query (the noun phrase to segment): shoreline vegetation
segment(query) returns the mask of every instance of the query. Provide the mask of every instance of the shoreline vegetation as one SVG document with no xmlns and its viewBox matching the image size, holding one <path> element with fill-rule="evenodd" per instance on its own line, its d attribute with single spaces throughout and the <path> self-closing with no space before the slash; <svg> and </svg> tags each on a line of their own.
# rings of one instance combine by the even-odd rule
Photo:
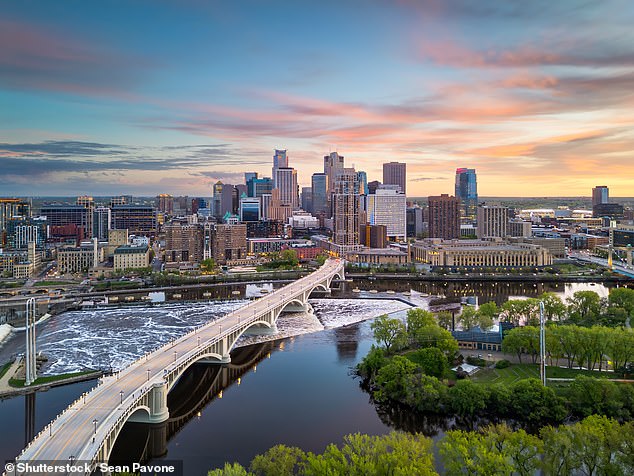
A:
<svg viewBox="0 0 634 476">
<path fill-rule="evenodd" d="M 569 475 L 574 474 L 623 476 L 634 473 L 634 460 L 633 455 L 634 423 L 621 424 L 615 420 L 600 416 L 591 416 L 578 423 L 556 427 L 546 426 L 535 436 L 521 429 L 513 430 L 503 424 L 487 426 L 480 431 L 450 431 L 437 442 L 418 433 L 394 432 L 381 436 L 354 434 L 345 436 L 342 445 L 329 444 L 322 453 L 306 452 L 296 447 L 277 445 L 260 455 L 255 456 L 247 468 L 237 463 L 226 463 L 223 468 L 210 470 L 207 476 L 306 476 L 339 475 L 361 476 L 416 475 L 428 476 L 441 474 L 458 475 L 532 475 L 541 471 L 546 475 Z M 434 450 L 438 452 L 440 465 L 435 461 Z"/>
</svg>

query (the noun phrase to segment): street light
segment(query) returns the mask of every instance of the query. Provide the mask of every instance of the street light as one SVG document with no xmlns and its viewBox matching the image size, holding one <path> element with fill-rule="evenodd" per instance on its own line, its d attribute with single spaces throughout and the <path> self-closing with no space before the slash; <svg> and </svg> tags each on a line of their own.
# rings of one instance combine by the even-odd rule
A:
<svg viewBox="0 0 634 476">
<path fill-rule="evenodd" d="M 94 429 L 94 433 L 96 436 L 97 426 L 98 421 L 97 419 L 93 419 Z"/>
<path fill-rule="evenodd" d="M 197 339 L 197 345 L 200 346 L 200 336 L 198 336 Z"/>
<path fill-rule="evenodd" d="M 123 399 L 124 391 L 122 390 L 118 393 L 120 393 L 121 401 L 120 400 L 121 405 L 123 403 Z"/>
<path fill-rule="evenodd" d="M 174 362 L 176 362 L 177 358 L 177 351 L 174 351 Z"/>
<path fill-rule="evenodd" d="M 147 381 L 149 381 L 150 373 L 150 369 L 146 369 L 147 373 Z"/>
</svg>

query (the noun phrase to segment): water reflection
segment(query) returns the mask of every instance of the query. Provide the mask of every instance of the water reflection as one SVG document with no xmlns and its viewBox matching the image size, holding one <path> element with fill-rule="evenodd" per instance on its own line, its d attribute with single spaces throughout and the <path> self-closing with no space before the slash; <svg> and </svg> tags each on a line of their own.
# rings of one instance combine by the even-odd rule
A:
<svg viewBox="0 0 634 476">
<path fill-rule="evenodd" d="M 191 420 L 200 416 L 204 408 L 217 398 L 222 398 L 222 392 L 234 384 L 240 385 L 242 377 L 255 368 L 259 362 L 268 357 L 280 347 L 276 342 L 267 342 L 236 349 L 231 354 L 231 363 L 226 365 L 199 363 L 192 366 L 183 374 L 168 396 L 169 419 L 161 424 L 126 423 L 116 441 L 110 457 L 110 463 L 115 465 L 130 464 L 134 462 L 146 462 L 154 458 L 159 458 L 167 454 L 168 442 Z"/>
<path fill-rule="evenodd" d="M 357 360 L 357 354 L 359 343 L 359 326 L 347 326 L 345 327 L 341 327 L 334 330 L 337 354 L 339 363 L 353 365 Z"/>
</svg>

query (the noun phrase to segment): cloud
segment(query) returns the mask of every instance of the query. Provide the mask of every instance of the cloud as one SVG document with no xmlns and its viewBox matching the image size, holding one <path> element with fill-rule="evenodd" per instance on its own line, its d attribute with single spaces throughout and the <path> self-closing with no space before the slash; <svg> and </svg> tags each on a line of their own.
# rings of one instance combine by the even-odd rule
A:
<svg viewBox="0 0 634 476">
<path fill-rule="evenodd" d="M 436 176 L 438 177 L 421 177 L 409 178 L 408 181 L 417 182 L 432 181 L 443 180 L 447 180 L 447 177 L 442 177 Z"/>
<path fill-rule="evenodd" d="M 0 19 L 0 86 L 16 90 L 37 90 L 61 92 L 85 96 L 109 96 L 128 101 L 135 101 L 141 98 L 129 90 L 146 72 L 154 66 L 145 59 L 127 52 L 115 51 L 94 44 L 84 38 L 80 38 L 31 23 L 27 23 L 13 19 Z"/>
</svg>

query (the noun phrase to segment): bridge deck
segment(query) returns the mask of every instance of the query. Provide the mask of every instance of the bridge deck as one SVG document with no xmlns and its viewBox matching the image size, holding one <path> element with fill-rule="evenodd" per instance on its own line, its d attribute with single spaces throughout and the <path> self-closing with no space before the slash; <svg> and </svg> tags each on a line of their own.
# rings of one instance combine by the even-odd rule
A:
<svg viewBox="0 0 634 476">
<path fill-rule="evenodd" d="M 190 358 L 200 346 L 216 342 L 238 329 L 245 329 L 263 315 L 326 279 L 342 273 L 343 264 L 338 260 L 330 259 L 317 271 L 246 305 L 166 345 L 139 359 L 116 375 L 104 377 L 98 386 L 72 404 L 40 433 L 20 454 L 17 461 L 48 461 L 67 462 L 71 459 L 77 461 L 93 461 L 101 444 L 118 421 L 125 416 L 127 410 L 137 405 L 139 400 L 154 384 L 163 382 L 166 369 Z M 96 431 L 94 421 L 97 420 Z"/>
</svg>

